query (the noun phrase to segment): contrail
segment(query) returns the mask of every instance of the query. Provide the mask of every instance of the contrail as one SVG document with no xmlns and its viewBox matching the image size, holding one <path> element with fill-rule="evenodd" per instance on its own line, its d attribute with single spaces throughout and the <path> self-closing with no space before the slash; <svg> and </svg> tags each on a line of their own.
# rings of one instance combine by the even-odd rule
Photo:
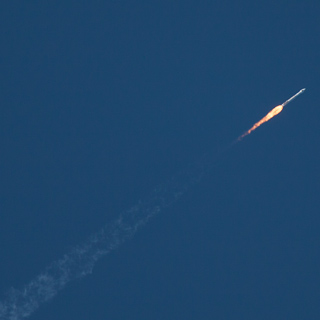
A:
<svg viewBox="0 0 320 320">
<path fill-rule="evenodd" d="M 261 125 L 280 113 L 283 109 L 283 107 L 289 103 L 299 95 L 303 93 L 305 91 L 305 87 L 304 89 L 302 89 L 297 93 L 293 96 L 287 100 L 282 104 L 274 108 L 264 117 L 259 121 L 256 123 L 247 131 L 239 137 L 238 137 L 237 141 L 238 141 L 242 140 L 245 136 L 249 134 Z"/>
<path fill-rule="evenodd" d="M 61 258 L 50 265 L 42 272 L 20 290 L 12 289 L 7 293 L 7 297 L 4 301 L 0 303 L 0 320 L 18 320 L 26 318 L 33 314 L 42 304 L 50 300 L 71 281 L 82 278 L 91 273 L 98 260 L 116 248 L 127 239 L 132 237 L 136 233 L 138 229 L 146 224 L 148 220 L 157 214 L 164 208 L 169 206 L 176 201 L 193 185 L 199 181 L 203 175 L 212 165 L 212 160 L 205 155 L 201 160 L 189 166 L 186 170 L 181 172 L 162 185 L 158 186 L 145 201 L 141 201 L 130 209 L 124 212 L 112 223 L 105 226 L 99 231 L 94 234 L 81 245 L 75 247 Z"/>
<path fill-rule="evenodd" d="M 42 304 L 50 300 L 71 281 L 82 278 L 91 273 L 98 260 L 116 248 L 126 240 L 130 238 L 136 233 L 138 229 L 146 224 L 148 220 L 157 214 L 162 210 L 178 200 L 189 188 L 200 181 L 203 175 L 213 167 L 216 158 L 229 149 L 233 144 L 217 154 L 215 158 L 206 155 L 199 161 L 189 166 L 186 170 L 181 172 L 165 183 L 157 187 L 147 198 L 121 214 L 115 221 L 107 225 L 87 239 L 84 243 L 75 247 L 61 258 L 50 265 L 41 273 L 19 290 L 13 288 L 8 292 L 7 297 L 3 302 L 0 302 L 0 320 L 18 320 L 26 318 L 33 314 Z M 269 113 L 235 141 L 237 142 L 261 125 L 282 111 L 283 107 L 304 91 L 306 89 L 302 89 L 295 95 L 282 104 L 274 108 Z"/>
</svg>

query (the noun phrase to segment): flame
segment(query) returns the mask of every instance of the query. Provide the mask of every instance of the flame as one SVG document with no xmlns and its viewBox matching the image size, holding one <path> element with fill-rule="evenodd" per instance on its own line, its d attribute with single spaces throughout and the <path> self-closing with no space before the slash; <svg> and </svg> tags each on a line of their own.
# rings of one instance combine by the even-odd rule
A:
<svg viewBox="0 0 320 320">
<path fill-rule="evenodd" d="M 245 136 L 249 134 L 253 131 L 258 127 L 280 113 L 283 109 L 283 105 L 279 105 L 274 108 L 264 117 L 259 121 L 253 125 L 251 129 L 250 129 L 238 138 L 238 141 L 245 137 Z"/>
</svg>

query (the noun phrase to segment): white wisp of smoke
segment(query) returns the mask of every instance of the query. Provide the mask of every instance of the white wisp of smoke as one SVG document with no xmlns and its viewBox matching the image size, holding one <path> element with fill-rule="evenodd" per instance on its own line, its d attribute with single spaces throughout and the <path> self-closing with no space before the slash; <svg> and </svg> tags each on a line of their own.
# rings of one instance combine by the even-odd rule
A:
<svg viewBox="0 0 320 320">
<path fill-rule="evenodd" d="M 203 174 L 208 167 L 208 161 L 203 160 L 188 167 L 188 169 L 180 173 L 167 182 L 155 189 L 153 193 L 144 201 L 141 201 L 136 205 L 123 213 L 112 223 L 107 225 L 93 235 L 85 242 L 81 245 L 75 247 L 61 258 L 50 265 L 41 273 L 27 284 L 21 290 L 11 289 L 7 295 L 6 299 L 0 303 L 0 320 L 20 320 L 28 317 L 33 313 L 44 303 L 51 299 L 71 281 L 81 278 L 91 273 L 98 260 L 116 248 L 127 239 L 132 237 L 136 233 L 138 229 L 146 224 L 150 218 L 156 215 L 162 209 L 175 202 L 191 186 L 200 180 Z"/>
</svg>

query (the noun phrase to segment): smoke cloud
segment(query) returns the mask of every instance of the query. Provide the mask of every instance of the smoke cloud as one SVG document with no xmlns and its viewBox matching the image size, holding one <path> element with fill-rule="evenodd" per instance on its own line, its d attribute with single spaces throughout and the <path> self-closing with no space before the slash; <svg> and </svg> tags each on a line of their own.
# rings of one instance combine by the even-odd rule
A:
<svg viewBox="0 0 320 320">
<path fill-rule="evenodd" d="M 140 202 L 128 210 L 124 212 L 113 222 L 107 225 L 87 239 L 84 243 L 75 247 L 60 259 L 52 263 L 42 272 L 21 289 L 10 289 L 5 300 L 0 303 L 0 320 L 18 320 L 26 318 L 33 314 L 41 305 L 50 300 L 70 282 L 82 278 L 91 273 L 95 265 L 100 259 L 111 251 L 117 248 L 126 240 L 130 238 L 154 216 L 159 213 L 162 209 L 169 206 L 180 198 L 187 190 L 191 186 L 199 181 L 204 173 L 209 167 L 209 163 L 204 157 L 202 160 L 189 166 L 185 171 L 181 172 L 171 179 L 162 185 L 158 186 L 146 200 Z"/>
</svg>

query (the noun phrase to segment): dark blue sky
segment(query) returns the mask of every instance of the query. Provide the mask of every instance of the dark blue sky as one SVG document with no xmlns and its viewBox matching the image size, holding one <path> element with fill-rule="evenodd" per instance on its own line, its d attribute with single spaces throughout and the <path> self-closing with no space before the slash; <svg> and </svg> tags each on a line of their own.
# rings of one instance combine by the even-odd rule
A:
<svg viewBox="0 0 320 320">
<path fill-rule="evenodd" d="M 143 199 L 160 183 L 164 182 L 205 154 L 218 155 L 214 168 L 179 200 L 155 217 L 131 239 L 98 262 L 91 275 L 71 283 L 53 299 L 31 315 L 29 319 L 113 319 L 316 319 L 320 317 L 319 234 L 320 180 L 319 122 L 320 114 L 319 92 L 320 8 L 319 1 L 173 1 L 3 1 L 0 5 L 1 68 L 0 159 L 1 196 L 0 207 L 0 237 L 1 245 L 0 282 L 1 302 L 11 287 L 20 290 L 49 265 L 100 228 Z M 304 87 L 306 92 L 285 108 L 283 112 L 222 155 L 218 153 L 273 108 Z"/>
</svg>

